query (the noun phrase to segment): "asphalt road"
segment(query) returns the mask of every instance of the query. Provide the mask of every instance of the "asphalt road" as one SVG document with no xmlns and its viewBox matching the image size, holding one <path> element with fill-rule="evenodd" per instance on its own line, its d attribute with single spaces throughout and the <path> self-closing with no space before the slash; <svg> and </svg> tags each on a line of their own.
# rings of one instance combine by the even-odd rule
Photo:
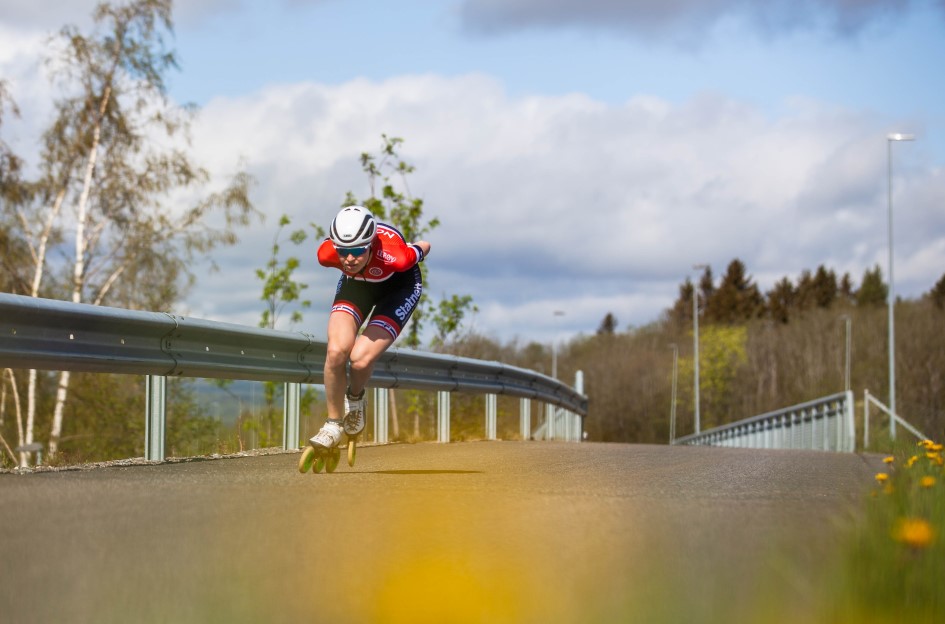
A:
<svg viewBox="0 0 945 624">
<path fill-rule="evenodd" d="M 877 467 L 877 457 L 833 453 L 623 445 L 516 442 L 482 442 L 444 445 L 434 443 L 361 448 L 355 468 L 342 464 L 335 474 L 299 475 L 296 454 L 48 473 L 0 474 L 0 620 L 7 622 L 684 622 L 759 621 L 759 613 L 777 611 L 779 620 L 804 620 L 829 569 L 828 563 L 861 505 Z"/>
</svg>

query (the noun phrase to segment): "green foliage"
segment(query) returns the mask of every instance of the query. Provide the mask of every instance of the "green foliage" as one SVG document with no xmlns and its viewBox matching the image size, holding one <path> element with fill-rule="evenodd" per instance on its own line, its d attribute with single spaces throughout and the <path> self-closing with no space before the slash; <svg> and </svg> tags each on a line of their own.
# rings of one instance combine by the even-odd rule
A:
<svg viewBox="0 0 945 624">
<path fill-rule="evenodd" d="M 144 456 L 145 408 L 143 378 L 139 376 L 77 373 L 74 379 L 72 395 L 67 407 L 68 413 L 60 442 L 60 450 L 54 461 L 64 465 Z M 220 424 L 208 415 L 205 408 L 198 400 L 194 391 L 196 380 L 173 378 L 168 380 L 167 419 L 165 446 L 167 455 L 181 457 L 219 452 L 224 443 Z"/>
<path fill-rule="evenodd" d="M 424 222 L 424 203 L 422 199 L 411 195 L 407 177 L 416 170 L 414 166 L 401 159 L 399 151 L 404 139 L 381 134 L 382 144 L 377 155 L 366 152 L 362 153 L 360 158 L 362 169 L 368 177 L 370 196 L 360 201 L 348 190 L 343 205 L 362 205 L 380 219 L 390 223 L 400 230 L 408 242 L 420 241 L 431 231 L 440 225 L 439 219 L 434 218 Z M 433 340 L 434 346 L 441 346 L 451 334 L 458 331 L 461 321 L 468 313 L 477 311 L 470 296 L 452 296 L 443 299 L 436 307 L 431 303 L 427 294 L 429 287 L 427 263 L 422 263 L 420 267 L 425 287 L 424 292 L 412 315 L 404 339 L 404 345 L 417 349 L 420 345 L 420 335 L 426 321 L 431 319 L 438 331 Z"/>
<path fill-rule="evenodd" d="M 872 270 L 867 270 L 864 275 L 860 289 L 856 294 L 856 304 L 860 307 L 870 307 L 881 306 L 887 303 L 888 288 L 882 279 L 882 272 L 878 265 Z"/>
<path fill-rule="evenodd" d="M 741 369 L 747 362 L 747 328 L 743 326 L 710 326 L 700 327 L 699 361 L 700 371 L 700 416 L 702 428 L 709 428 L 728 421 L 733 410 L 737 383 Z M 694 410 L 694 366 L 693 357 L 683 357 L 679 359 L 678 374 L 680 380 L 689 379 L 690 383 L 681 387 L 681 400 L 680 408 Z"/>
<path fill-rule="evenodd" d="M 266 304 L 259 325 L 265 328 L 275 329 L 280 314 L 286 306 L 296 304 L 300 309 L 294 309 L 290 317 L 290 324 L 300 323 L 303 319 L 301 309 L 308 309 L 312 303 L 308 300 L 301 300 L 302 292 L 307 289 L 308 285 L 295 280 L 293 276 L 301 263 L 297 257 L 290 256 L 284 260 L 280 260 L 281 246 L 282 242 L 280 238 L 283 229 L 291 224 L 291 219 L 284 214 L 280 219 L 278 228 L 273 240 L 270 258 L 265 267 L 256 270 L 256 277 L 264 283 L 261 298 Z M 289 234 L 289 242 L 296 246 L 303 244 L 308 236 L 304 229 L 296 229 Z M 316 239 L 324 237 L 324 230 L 313 224 Z"/>
<path fill-rule="evenodd" d="M 706 298 L 705 309 L 706 320 L 721 323 L 735 323 L 760 316 L 764 309 L 764 300 L 757 288 L 746 273 L 745 265 L 740 260 L 736 259 L 730 263 L 727 271 L 718 289 L 710 291 L 711 295 Z"/>
<path fill-rule="evenodd" d="M 470 312 L 474 313 L 479 310 L 472 302 L 472 297 L 468 295 L 461 296 L 453 294 L 449 299 L 444 297 L 439 303 L 433 319 L 437 332 L 432 342 L 434 347 L 442 347 L 450 336 L 458 331 L 466 314 Z"/>
<path fill-rule="evenodd" d="M 926 295 L 939 310 L 945 310 L 945 274 L 942 276 L 931 290 Z"/>
<path fill-rule="evenodd" d="M 901 444 L 893 455 L 886 458 L 886 469 L 877 474 L 876 487 L 868 504 L 865 517 L 855 525 L 843 562 L 838 571 L 829 604 L 835 621 L 938 622 L 945 620 L 945 596 L 940 585 L 945 575 L 945 473 L 942 460 L 942 445 L 923 440 L 918 446 Z"/>
</svg>

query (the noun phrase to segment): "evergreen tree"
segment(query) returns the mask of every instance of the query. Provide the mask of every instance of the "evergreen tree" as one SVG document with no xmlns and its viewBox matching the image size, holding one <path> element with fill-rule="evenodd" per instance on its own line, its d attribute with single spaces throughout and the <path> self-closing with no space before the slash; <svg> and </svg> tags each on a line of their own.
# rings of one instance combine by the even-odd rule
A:
<svg viewBox="0 0 945 624">
<path fill-rule="evenodd" d="M 811 309 L 816 306 L 816 296 L 813 277 L 810 270 L 804 269 L 798 279 L 795 291 L 794 307 L 798 311 L 803 311 Z"/>
<path fill-rule="evenodd" d="M 760 316 L 764 309 L 764 300 L 756 286 L 746 272 L 745 265 L 738 259 L 733 259 L 730 264 L 720 284 L 706 304 L 705 318 L 709 321 L 724 323 L 737 323 Z"/>
<path fill-rule="evenodd" d="M 692 303 L 694 292 L 694 285 L 687 275 L 685 282 L 679 288 L 679 295 L 668 314 L 670 321 L 676 329 L 691 325 L 693 321 L 692 316 Z"/>
<path fill-rule="evenodd" d="M 855 290 L 852 279 L 849 273 L 844 273 L 839 286 L 839 296 L 842 301 L 848 304 L 854 304 L 856 300 Z"/>
<path fill-rule="evenodd" d="M 888 288 L 882 278 L 882 271 L 878 265 L 872 270 L 866 269 L 860 288 L 856 294 L 856 303 L 858 307 L 863 307 L 882 306 L 887 302 Z"/>
<path fill-rule="evenodd" d="M 942 276 L 931 290 L 926 295 L 939 310 L 945 309 L 945 273 Z"/>
<path fill-rule="evenodd" d="M 780 323 L 787 323 L 796 305 L 796 292 L 792 282 L 788 277 L 783 277 L 767 294 L 767 305 L 769 317 Z"/>
<path fill-rule="evenodd" d="M 811 284 L 813 301 L 816 306 L 822 308 L 829 308 L 836 299 L 838 291 L 837 280 L 835 271 L 826 269 L 824 265 L 820 265 L 815 273 Z"/>
<path fill-rule="evenodd" d="M 608 312 L 597 329 L 597 335 L 613 335 L 617 325 L 617 321 L 612 313 Z"/>
</svg>

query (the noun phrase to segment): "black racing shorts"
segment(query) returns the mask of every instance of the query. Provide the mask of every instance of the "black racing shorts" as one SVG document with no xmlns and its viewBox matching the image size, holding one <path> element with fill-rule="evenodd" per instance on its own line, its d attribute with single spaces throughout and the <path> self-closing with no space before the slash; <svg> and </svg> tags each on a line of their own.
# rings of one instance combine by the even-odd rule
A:
<svg viewBox="0 0 945 624">
<path fill-rule="evenodd" d="M 339 281 L 331 310 L 332 314 L 337 311 L 351 314 L 359 327 L 363 325 L 366 318 L 370 314 L 369 326 L 376 326 L 383 329 L 396 339 L 408 321 L 418 303 L 422 293 L 422 281 L 420 267 L 416 265 L 409 270 L 392 275 L 389 279 L 381 282 L 371 282 L 353 279 L 343 274 Z"/>
</svg>

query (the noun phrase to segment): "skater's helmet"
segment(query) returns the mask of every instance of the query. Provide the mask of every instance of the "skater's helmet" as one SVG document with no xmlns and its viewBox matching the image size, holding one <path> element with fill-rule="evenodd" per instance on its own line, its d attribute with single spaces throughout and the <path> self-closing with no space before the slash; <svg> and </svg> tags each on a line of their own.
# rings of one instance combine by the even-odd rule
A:
<svg viewBox="0 0 945 624">
<path fill-rule="evenodd" d="M 375 218 L 367 209 L 361 206 L 349 206 L 342 209 L 331 222 L 329 237 L 335 247 L 340 249 L 361 247 L 370 244 L 374 239 L 377 227 Z"/>
</svg>

